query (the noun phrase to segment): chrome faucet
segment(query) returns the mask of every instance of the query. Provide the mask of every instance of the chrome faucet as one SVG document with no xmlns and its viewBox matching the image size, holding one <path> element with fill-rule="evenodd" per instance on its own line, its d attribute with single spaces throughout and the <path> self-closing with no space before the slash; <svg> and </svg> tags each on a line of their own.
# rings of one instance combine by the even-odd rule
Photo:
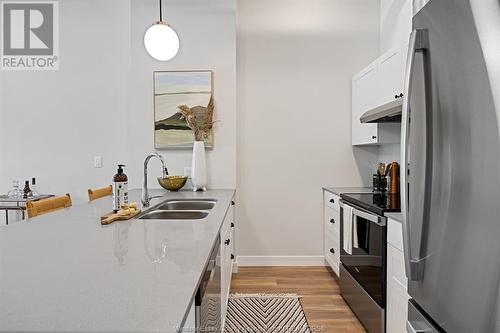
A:
<svg viewBox="0 0 500 333">
<path fill-rule="evenodd" d="M 168 172 L 165 161 L 162 156 L 156 153 L 150 153 L 146 158 L 144 162 L 144 175 L 142 193 L 142 199 L 141 197 L 142 206 L 147 207 L 149 206 L 151 198 L 151 196 L 149 196 L 147 185 L 148 185 L 148 165 L 149 161 L 152 157 L 156 157 L 161 161 L 162 167 L 162 178 L 166 178 L 168 176 Z"/>
</svg>

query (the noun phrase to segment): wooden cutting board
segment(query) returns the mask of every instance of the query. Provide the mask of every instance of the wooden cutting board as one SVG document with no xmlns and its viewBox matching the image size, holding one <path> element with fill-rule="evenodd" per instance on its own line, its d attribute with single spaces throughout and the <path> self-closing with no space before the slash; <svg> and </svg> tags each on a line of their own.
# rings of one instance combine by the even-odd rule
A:
<svg viewBox="0 0 500 333">
<path fill-rule="evenodd" d="M 107 225 L 112 223 L 116 221 L 121 221 L 128 220 L 136 216 L 141 213 L 141 210 L 136 210 L 134 213 L 126 215 L 118 215 L 117 213 L 111 212 L 102 216 L 101 219 L 101 225 Z"/>
</svg>

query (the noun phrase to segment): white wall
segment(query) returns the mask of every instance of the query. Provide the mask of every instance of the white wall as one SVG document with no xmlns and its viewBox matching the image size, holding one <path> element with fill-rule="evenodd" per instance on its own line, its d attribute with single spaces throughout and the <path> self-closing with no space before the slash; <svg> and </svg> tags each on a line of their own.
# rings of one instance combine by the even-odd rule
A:
<svg viewBox="0 0 500 333">
<path fill-rule="evenodd" d="M 112 0 L 94 1 L 66 0 L 60 2 L 60 70 L 52 72 L 0 72 L 0 194 L 10 189 L 12 180 L 24 180 L 37 177 L 41 192 L 58 194 L 71 193 L 76 204 L 87 200 L 87 188 L 108 185 L 116 171 L 116 164 L 125 163 L 131 187 L 140 187 L 142 180 L 142 165 L 147 154 L 153 150 L 153 95 L 152 74 L 154 70 L 178 70 L 209 69 L 214 71 L 216 111 L 215 148 L 208 153 L 209 185 L 217 188 L 236 187 L 236 43 L 235 0 L 213 0 L 208 4 L 202 0 L 166 0 L 165 17 L 177 31 L 181 40 L 180 52 L 173 61 L 165 63 L 154 61 L 143 48 L 143 33 L 158 17 L 158 3 L 154 1 L 126 0 Z M 178 151 L 161 151 L 166 157 L 171 174 L 182 174 L 185 166 L 190 166 L 191 150 Z M 158 186 L 155 179 L 160 173 L 158 162 L 151 162 L 150 183 L 153 188 Z M 103 155 L 104 169 L 93 169 L 93 155 Z"/>
<path fill-rule="evenodd" d="M 398 48 L 408 44 L 409 40 L 409 34 L 412 28 L 412 17 L 413 11 L 412 4 L 412 0 L 380 0 L 380 53 L 382 54 L 392 48 Z"/>
<path fill-rule="evenodd" d="M 236 0 L 213 0 L 208 3 L 202 0 L 165 0 L 164 17 L 177 32 L 181 43 L 178 55 L 170 62 L 157 62 L 145 52 L 143 45 L 143 37 L 146 30 L 158 17 L 158 1 L 132 0 L 131 45 L 131 73 L 129 103 L 130 110 L 128 134 L 128 147 L 130 151 L 130 165 L 127 170 L 133 187 L 140 187 L 142 183 L 142 164 L 147 154 L 154 150 L 154 138 L 153 85 L 152 72 L 162 70 L 213 70 L 216 108 L 214 138 L 214 150 L 207 150 L 208 186 L 214 188 L 235 188 L 236 184 L 236 6 Z M 192 150 L 163 150 L 159 151 L 166 159 L 170 174 L 183 175 L 184 167 L 191 166 Z M 149 184 L 153 187 L 158 187 L 156 179 L 160 172 L 159 162 L 151 161 Z"/>
<path fill-rule="evenodd" d="M 351 143 L 351 97 L 350 84 L 352 75 L 378 56 L 379 0 L 238 0 L 237 64 L 238 82 L 238 163 L 237 250 L 238 256 L 322 256 L 322 185 L 349 186 L 361 185 L 367 156 L 373 156 L 371 151 L 358 150 L 354 155 Z"/>
<path fill-rule="evenodd" d="M 98 10 L 94 1 L 67 0 L 59 2 L 60 18 L 60 71 L 0 71 L 0 193 L 4 193 L 11 188 L 12 180 L 26 180 L 36 176 L 41 192 L 58 194 L 71 193 L 76 203 L 87 198 L 86 189 L 109 184 L 116 168 L 115 164 L 128 158 L 124 142 L 127 108 L 126 84 L 128 76 L 130 5 L 122 0 L 99 1 Z M 93 168 L 93 155 L 103 155 L 105 166 L 101 169 Z"/>
</svg>

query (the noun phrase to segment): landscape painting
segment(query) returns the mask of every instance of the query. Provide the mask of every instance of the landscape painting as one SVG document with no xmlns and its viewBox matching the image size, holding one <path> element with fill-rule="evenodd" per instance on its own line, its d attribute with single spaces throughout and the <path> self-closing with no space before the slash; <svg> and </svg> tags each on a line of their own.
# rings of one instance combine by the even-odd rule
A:
<svg viewBox="0 0 500 333">
<path fill-rule="evenodd" d="M 186 121 L 182 116 L 178 107 L 182 105 L 186 105 L 191 108 L 197 106 L 201 106 L 205 107 L 209 104 L 213 91 L 213 71 L 159 71 L 154 73 L 154 105 L 155 137 L 155 148 L 159 149 L 166 148 L 192 148 L 194 141 L 194 133 L 188 126 Z M 213 145 L 213 134 L 211 133 L 205 141 L 206 147 L 211 148 Z"/>
</svg>

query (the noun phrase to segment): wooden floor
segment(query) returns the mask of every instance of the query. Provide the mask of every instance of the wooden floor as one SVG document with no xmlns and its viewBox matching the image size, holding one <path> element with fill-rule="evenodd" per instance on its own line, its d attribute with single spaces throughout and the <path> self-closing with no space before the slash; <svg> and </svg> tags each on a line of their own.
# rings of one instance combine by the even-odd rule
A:
<svg viewBox="0 0 500 333">
<path fill-rule="evenodd" d="M 324 267 L 240 267 L 238 274 L 233 275 L 231 293 L 295 293 L 302 296 L 301 303 L 312 332 L 347 333 L 365 333 L 365 331 L 355 316 L 340 295 L 338 280 L 332 271 Z"/>
</svg>

